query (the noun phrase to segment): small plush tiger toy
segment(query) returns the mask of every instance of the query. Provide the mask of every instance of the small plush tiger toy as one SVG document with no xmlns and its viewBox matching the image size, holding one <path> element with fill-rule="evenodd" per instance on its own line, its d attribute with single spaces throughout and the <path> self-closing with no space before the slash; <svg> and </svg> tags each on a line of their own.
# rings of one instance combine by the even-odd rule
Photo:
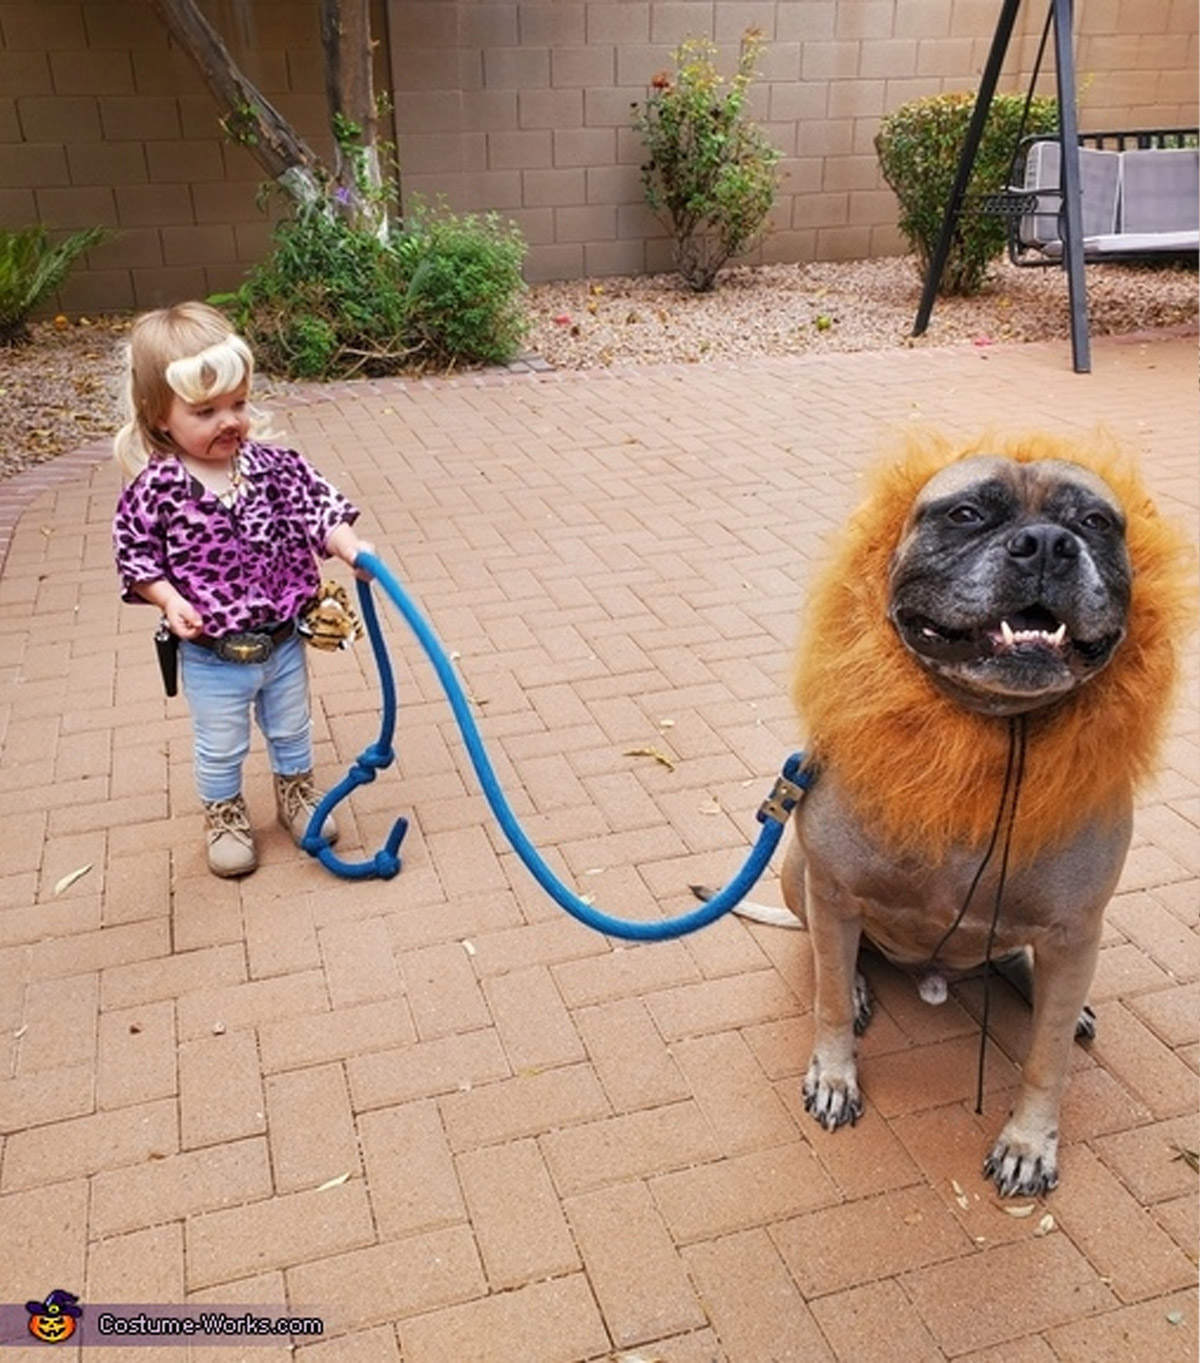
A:
<svg viewBox="0 0 1200 1363">
<path fill-rule="evenodd" d="M 310 645 L 323 651 L 333 651 L 349 647 L 363 635 L 363 627 L 352 607 L 346 591 L 336 582 L 328 580 L 322 582 L 316 596 L 306 605 L 297 621 L 297 629 Z"/>
</svg>

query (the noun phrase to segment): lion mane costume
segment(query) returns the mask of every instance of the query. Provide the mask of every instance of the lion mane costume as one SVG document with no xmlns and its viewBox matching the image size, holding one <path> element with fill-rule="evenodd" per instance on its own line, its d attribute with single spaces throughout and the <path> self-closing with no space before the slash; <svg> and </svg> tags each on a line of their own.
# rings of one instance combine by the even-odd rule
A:
<svg viewBox="0 0 1200 1363">
<path fill-rule="evenodd" d="M 1102 477 L 1117 496 L 1127 517 L 1126 544 L 1134 576 L 1127 634 L 1108 666 L 1074 693 L 1028 716 L 1024 782 L 1010 851 L 1014 864 L 1028 863 L 1039 851 L 1060 844 L 1089 819 L 1116 818 L 1131 790 L 1149 775 L 1157 759 L 1178 675 L 1180 644 L 1195 620 L 1194 554 L 1182 532 L 1158 513 L 1130 461 L 1103 439 L 1078 444 L 1037 434 L 998 442 L 985 439 L 961 451 L 938 439 L 912 440 L 897 460 L 882 467 L 810 596 L 794 674 L 793 697 L 810 734 L 810 756 L 836 772 L 863 823 L 899 854 L 917 850 L 934 857 L 953 845 L 983 845 L 996 821 L 1009 754 L 1009 720 L 973 713 L 943 694 L 903 647 L 888 616 L 889 564 L 917 492 L 940 468 L 975 453 L 1000 453 L 1018 462 L 1054 458 L 1079 465 Z"/>
</svg>

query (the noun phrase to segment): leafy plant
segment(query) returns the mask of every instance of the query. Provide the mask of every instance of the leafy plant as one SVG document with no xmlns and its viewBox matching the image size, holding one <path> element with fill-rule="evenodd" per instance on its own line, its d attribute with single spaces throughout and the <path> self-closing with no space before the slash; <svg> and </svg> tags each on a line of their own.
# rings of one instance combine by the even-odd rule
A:
<svg viewBox="0 0 1200 1363">
<path fill-rule="evenodd" d="M 326 202 L 285 220 L 276 228 L 272 255 L 255 267 L 239 290 L 209 299 L 228 312 L 239 331 L 249 340 L 263 368 L 289 377 L 310 379 L 385 374 L 426 364 L 489 363 L 510 359 L 525 332 L 525 316 L 519 300 L 524 287 L 520 269 L 526 247 L 516 227 L 494 218 L 419 210 L 400 226 L 384 234 L 365 220 L 351 221 Z"/>
<path fill-rule="evenodd" d="M 396 235 L 395 249 L 406 284 L 405 302 L 409 338 L 433 361 L 446 365 L 463 357 L 489 363 L 503 363 L 514 355 L 527 332 L 527 318 L 521 302 L 525 287 L 521 269 L 527 246 L 515 224 L 505 223 L 496 215 L 432 213 L 420 208 L 410 216 Z"/>
<path fill-rule="evenodd" d="M 875 142 L 882 173 L 900 202 L 899 226 L 916 255 L 918 267 L 924 275 L 938 242 L 975 101 L 973 93 L 949 93 L 913 100 L 884 118 Z M 967 207 L 960 215 L 939 289 L 945 295 L 969 295 L 978 292 L 986 280 L 990 264 L 1005 251 L 1007 228 L 1003 219 L 970 210 L 970 196 L 1003 191 L 1020 135 L 1053 132 L 1058 126 L 1057 102 L 1051 97 L 1034 97 L 1022 126 L 1025 96 L 999 93 L 993 99 L 967 189 Z"/>
<path fill-rule="evenodd" d="M 0 346 L 13 344 L 25 336 L 29 317 L 38 305 L 58 288 L 79 256 L 112 236 L 110 229 L 98 226 L 73 233 L 53 245 L 47 228 L 38 224 L 14 230 L 0 227 Z"/>
<path fill-rule="evenodd" d="M 747 94 L 764 41 L 761 32 L 752 28 L 743 35 L 736 74 L 727 83 L 714 67 L 715 46 L 705 38 L 686 38 L 674 54 L 677 70 L 674 80 L 666 71 L 654 77 L 648 97 L 640 106 L 635 103 L 634 129 L 642 135 L 650 158 L 641 168 L 645 202 L 671 232 L 676 269 L 695 292 L 709 291 L 729 257 L 745 252 L 761 231 L 774 200 L 778 182 L 776 167 L 781 155 L 746 113 Z"/>
</svg>

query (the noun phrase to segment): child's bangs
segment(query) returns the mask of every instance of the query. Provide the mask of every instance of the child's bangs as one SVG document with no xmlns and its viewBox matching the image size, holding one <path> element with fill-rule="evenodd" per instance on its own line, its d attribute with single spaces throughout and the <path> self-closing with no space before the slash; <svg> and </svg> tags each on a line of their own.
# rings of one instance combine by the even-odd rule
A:
<svg viewBox="0 0 1200 1363">
<path fill-rule="evenodd" d="M 193 403 L 206 401 L 216 396 L 231 392 L 250 380 L 252 369 L 252 357 L 248 346 L 235 334 L 207 348 L 194 355 L 178 359 L 169 364 L 165 371 L 165 378 L 171 390 L 186 401 Z"/>
</svg>

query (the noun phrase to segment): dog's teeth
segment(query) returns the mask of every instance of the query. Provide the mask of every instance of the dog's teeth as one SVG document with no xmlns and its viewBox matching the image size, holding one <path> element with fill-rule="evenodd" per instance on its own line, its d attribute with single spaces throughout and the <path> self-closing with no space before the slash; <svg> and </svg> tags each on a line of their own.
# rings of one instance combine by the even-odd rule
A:
<svg viewBox="0 0 1200 1363">
<path fill-rule="evenodd" d="M 1058 628 L 1050 638 L 1050 642 L 1057 647 L 1061 647 L 1065 641 L 1067 632 L 1065 623 L 1060 623 Z"/>
<path fill-rule="evenodd" d="M 1000 631 L 1003 643 L 1006 647 L 1010 647 L 1014 646 L 1017 637 L 1006 619 L 1000 622 Z"/>
</svg>

